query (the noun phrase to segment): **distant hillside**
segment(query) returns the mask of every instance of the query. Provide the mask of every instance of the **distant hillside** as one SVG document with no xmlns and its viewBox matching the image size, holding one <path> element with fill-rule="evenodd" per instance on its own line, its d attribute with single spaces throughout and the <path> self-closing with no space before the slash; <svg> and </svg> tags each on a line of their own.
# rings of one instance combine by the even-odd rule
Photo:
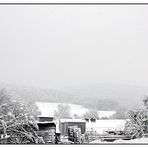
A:
<svg viewBox="0 0 148 148">
<path fill-rule="evenodd" d="M 67 89 L 68 92 L 74 94 L 78 94 L 76 95 L 86 97 L 91 99 L 86 101 L 95 102 L 93 101 L 97 102 L 97 100 L 110 100 L 117 103 L 118 101 L 118 104 L 126 106 L 132 106 L 130 107 L 137 106 L 138 106 L 142 104 L 142 100 L 146 94 L 147 96 L 148 94 L 148 87 L 144 87 L 128 85 L 118 84 L 114 84 L 101 83 L 97 84 L 93 84 L 85 85 L 77 87 L 71 87 Z"/>
<path fill-rule="evenodd" d="M 126 85 L 104 84 L 97 84 L 74 87 L 68 88 L 62 91 L 56 90 L 39 88 L 24 86 L 14 85 L 2 84 L 1 83 L 0 88 L 6 88 L 7 90 L 11 95 L 17 99 L 32 101 L 52 102 L 65 103 L 72 103 L 82 105 L 86 107 L 93 107 L 99 110 L 119 110 L 119 108 L 124 107 L 128 108 L 131 107 L 138 106 L 142 104 L 142 100 L 144 96 L 148 94 L 148 89 L 143 87 L 139 87 Z"/>
</svg>

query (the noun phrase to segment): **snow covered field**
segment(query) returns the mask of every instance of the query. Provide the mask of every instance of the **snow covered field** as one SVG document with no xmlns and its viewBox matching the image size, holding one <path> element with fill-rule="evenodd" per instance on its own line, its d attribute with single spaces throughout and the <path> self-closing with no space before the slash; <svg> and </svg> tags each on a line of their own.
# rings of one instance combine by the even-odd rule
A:
<svg viewBox="0 0 148 148">
<path fill-rule="evenodd" d="M 95 144 L 100 143 L 104 144 L 102 143 L 106 144 L 107 142 L 107 144 L 111 143 L 111 144 L 115 143 L 126 144 L 133 144 L 131 143 L 136 144 L 148 144 L 148 138 L 136 138 L 138 139 L 128 140 L 116 140 L 113 142 L 109 142 L 103 141 L 103 142 L 99 140 L 95 140 L 90 143 Z"/>
<path fill-rule="evenodd" d="M 54 115 L 54 111 L 58 109 L 57 108 L 58 104 L 61 104 L 59 103 L 52 103 L 40 102 L 36 102 L 36 103 L 40 110 L 42 114 L 42 116 L 52 116 Z M 76 114 L 80 116 L 81 116 L 87 112 L 88 111 L 87 108 L 84 107 L 80 105 L 72 104 L 67 104 L 70 105 L 71 109 L 71 115 L 72 117 L 75 113 Z M 115 111 L 98 111 L 99 117 L 109 117 L 113 115 L 114 113 L 115 115 Z"/>
<path fill-rule="evenodd" d="M 124 120 L 98 120 L 94 123 L 91 122 L 87 123 L 86 124 L 86 130 L 88 131 L 93 130 L 100 134 L 104 134 L 102 133 L 106 130 L 124 130 L 124 128 L 126 121 Z"/>
<path fill-rule="evenodd" d="M 117 140 L 113 142 L 116 143 L 122 143 L 120 144 L 129 143 L 137 143 L 141 144 L 145 143 L 146 144 L 147 143 L 148 145 L 148 138 L 137 138 L 139 139 L 127 140 Z"/>
</svg>

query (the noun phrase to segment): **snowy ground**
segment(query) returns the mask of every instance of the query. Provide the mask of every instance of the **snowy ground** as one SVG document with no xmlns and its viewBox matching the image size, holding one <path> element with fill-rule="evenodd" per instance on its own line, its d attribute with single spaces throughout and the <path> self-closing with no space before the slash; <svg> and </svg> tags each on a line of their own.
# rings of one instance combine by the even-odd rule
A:
<svg viewBox="0 0 148 148">
<path fill-rule="evenodd" d="M 103 134 L 105 130 L 124 130 L 124 128 L 126 121 L 124 120 L 98 120 L 94 123 L 90 123 L 92 122 L 86 123 L 86 130 L 88 131 L 93 130 L 100 134 Z"/>
<path fill-rule="evenodd" d="M 91 142 L 93 144 L 101 143 L 102 145 L 103 143 L 106 144 L 104 143 L 110 144 L 108 143 L 115 144 L 113 143 L 127 144 L 133 143 L 142 144 L 148 144 L 148 138 L 138 138 L 140 139 L 126 140 L 117 140 L 113 142 L 104 142 L 106 141 L 102 142 L 100 140 L 96 140 Z"/>
<path fill-rule="evenodd" d="M 57 108 L 58 104 L 61 104 L 59 103 L 50 103 L 40 102 L 36 102 L 37 106 L 38 106 L 42 113 L 42 116 L 52 116 L 54 115 L 54 111 L 58 109 Z M 81 116 L 87 112 L 87 108 L 84 107 L 80 105 L 73 104 L 69 104 L 71 108 L 71 112 L 72 116 L 75 114 L 79 115 L 80 116 Z M 109 117 L 113 115 L 114 113 L 115 115 L 115 111 L 98 111 L 99 117 Z"/>
<path fill-rule="evenodd" d="M 148 138 L 138 138 L 140 139 L 127 140 L 117 140 L 113 142 L 116 143 L 140 143 L 138 144 L 142 143 L 140 144 L 144 143 L 147 143 L 148 145 Z"/>
</svg>

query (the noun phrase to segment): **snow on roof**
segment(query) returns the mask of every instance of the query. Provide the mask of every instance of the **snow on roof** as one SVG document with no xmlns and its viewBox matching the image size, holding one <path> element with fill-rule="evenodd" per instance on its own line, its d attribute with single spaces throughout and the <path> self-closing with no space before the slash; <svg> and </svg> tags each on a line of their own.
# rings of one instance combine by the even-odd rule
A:
<svg viewBox="0 0 148 148">
<path fill-rule="evenodd" d="M 55 124 L 57 123 L 50 121 L 40 122 L 42 121 L 35 121 L 39 124 L 52 124 L 50 123 Z"/>
<path fill-rule="evenodd" d="M 60 119 L 60 122 L 63 122 L 61 123 L 66 122 L 85 122 L 85 120 L 79 119 Z"/>
<path fill-rule="evenodd" d="M 54 118 L 54 116 L 52 115 L 41 115 L 37 117 L 42 118 L 44 117 L 45 118 Z"/>
</svg>

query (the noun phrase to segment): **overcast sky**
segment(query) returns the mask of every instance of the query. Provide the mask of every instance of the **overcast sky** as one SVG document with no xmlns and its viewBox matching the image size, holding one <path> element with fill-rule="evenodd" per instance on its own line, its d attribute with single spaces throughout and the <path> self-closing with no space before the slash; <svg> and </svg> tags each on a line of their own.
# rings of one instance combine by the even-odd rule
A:
<svg viewBox="0 0 148 148">
<path fill-rule="evenodd" d="M 109 5 L 103 6 L 99 5 L 91 6 L 86 5 L 68 6 L 59 5 L 57 6 L 50 5 L 42 6 L 1 6 L 0 7 L 0 82 L 21 84 L 26 85 L 54 88 L 58 88 L 75 85 L 82 85 L 86 83 L 97 83 L 101 82 L 114 83 L 120 83 L 145 86 L 144 85 L 148 86 L 148 6 L 139 6 L 135 5 L 131 6 L 115 6 Z"/>
</svg>

